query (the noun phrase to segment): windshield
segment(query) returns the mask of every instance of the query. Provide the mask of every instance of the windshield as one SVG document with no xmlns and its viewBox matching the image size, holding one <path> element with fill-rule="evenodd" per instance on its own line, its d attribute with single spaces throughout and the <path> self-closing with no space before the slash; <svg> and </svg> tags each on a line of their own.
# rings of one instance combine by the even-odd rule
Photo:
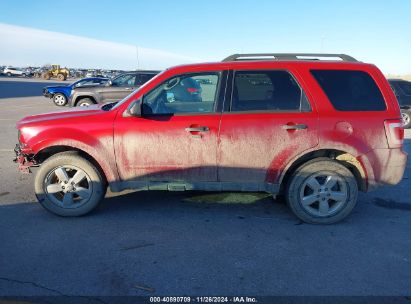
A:
<svg viewBox="0 0 411 304">
<path fill-rule="evenodd" d="M 117 87 L 126 86 L 135 86 L 136 74 L 124 74 L 117 77 L 112 80 L 112 86 L 119 86 Z"/>
<path fill-rule="evenodd" d="M 111 108 L 111 110 L 115 110 L 116 109 L 120 106 L 125 102 L 129 99 L 128 98 L 138 91 L 142 89 L 148 84 L 156 80 L 159 76 L 163 74 L 163 72 L 158 74 L 152 78 L 144 84 L 138 88 L 130 94 L 118 102 L 115 106 Z"/>
<path fill-rule="evenodd" d="M 108 79 L 101 79 L 95 78 L 97 79 L 82 79 L 71 84 L 71 87 L 75 88 L 83 86 L 95 85 L 99 85 L 104 83 L 108 81 Z"/>
</svg>

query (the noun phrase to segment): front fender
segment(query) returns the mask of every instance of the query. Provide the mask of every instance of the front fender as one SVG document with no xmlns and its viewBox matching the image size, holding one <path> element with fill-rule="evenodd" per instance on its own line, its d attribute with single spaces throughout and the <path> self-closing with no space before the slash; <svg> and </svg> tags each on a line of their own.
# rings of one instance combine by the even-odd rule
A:
<svg viewBox="0 0 411 304">
<path fill-rule="evenodd" d="M 34 155 L 34 157 L 46 149 L 56 147 L 67 147 L 82 151 L 92 157 L 101 167 L 106 177 L 108 182 L 118 181 L 119 179 L 114 154 L 112 134 L 100 134 L 96 137 L 91 136 L 85 132 L 82 132 L 76 129 L 62 128 L 49 130 L 41 132 L 27 143 Z M 61 138 L 61 134 L 68 134 L 63 138 Z M 55 135 L 60 134 L 60 137 Z"/>
<path fill-rule="evenodd" d="M 81 91 L 83 92 L 76 92 L 74 89 L 73 92 L 70 98 L 70 105 L 71 107 L 75 107 L 77 102 L 79 99 L 80 98 L 89 98 L 93 99 L 96 103 L 99 103 L 99 97 L 96 93 L 92 92 L 87 92 Z"/>
</svg>

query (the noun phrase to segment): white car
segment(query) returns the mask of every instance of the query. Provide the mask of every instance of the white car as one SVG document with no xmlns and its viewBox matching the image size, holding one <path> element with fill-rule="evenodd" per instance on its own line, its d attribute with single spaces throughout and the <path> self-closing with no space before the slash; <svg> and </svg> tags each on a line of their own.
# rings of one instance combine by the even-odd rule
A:
<svg viewBox="0 0 411 304">
<path fill-rule="evenodd" d="M 7 75 L 8 76 L 22 76 L 24 77 L 28 76 L 28 75 L 27 71 L 18 68 L 8 67 L 4 69 L 3 74 Z"/>
</svg>

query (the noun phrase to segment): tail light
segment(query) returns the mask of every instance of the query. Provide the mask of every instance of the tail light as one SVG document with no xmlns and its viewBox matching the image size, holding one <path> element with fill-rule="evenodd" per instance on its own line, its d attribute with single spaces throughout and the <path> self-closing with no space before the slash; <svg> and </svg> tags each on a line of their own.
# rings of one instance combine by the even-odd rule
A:
<svg viewBox="0 0 411 304">
<path fill-rule="evenodd" d="M 389 148 L 398 148 L 402 147 L 404 138 L 404 130 L 402 122 L 400 119 L 394 119 L 392 120 L 385 120 L 384 123 L 385 130 Z"/>
<path fill-rule="evenodd" d="M 199 93 L 199 89 L 190 87 L 186 89 L 188 90 L 187 91 L 192 94 Z"/>
</svg>

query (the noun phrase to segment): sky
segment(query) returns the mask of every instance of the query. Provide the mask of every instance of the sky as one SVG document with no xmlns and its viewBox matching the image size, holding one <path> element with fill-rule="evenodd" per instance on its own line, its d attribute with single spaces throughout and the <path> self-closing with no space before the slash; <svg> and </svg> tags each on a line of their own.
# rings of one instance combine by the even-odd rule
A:
<svg viewBox="0 0 411 304">
<path fill-rule="evenodd" d="M 58 63 L 64 66 L 91 68 L 133 69 L 137 68 L 156 69 L 183 63 L 196 62 L 218 61 L 233 53 L 266 52 L 307 52 L 346 53 L 362 61 L 374 63 L 386 73 L 395 74 L 411 74 L 411 35 L 411 0 L 348 0 L 340 1 L 326 0 L 308 1 L 292 0 L 282 1 L 268 0 L 252 1 L 178 0 L 172 1 L 146 0 L 98 1 L 58 0 L 0 0 L 0 65 L 41 65 L 47 63 Z"/>
</svg>

